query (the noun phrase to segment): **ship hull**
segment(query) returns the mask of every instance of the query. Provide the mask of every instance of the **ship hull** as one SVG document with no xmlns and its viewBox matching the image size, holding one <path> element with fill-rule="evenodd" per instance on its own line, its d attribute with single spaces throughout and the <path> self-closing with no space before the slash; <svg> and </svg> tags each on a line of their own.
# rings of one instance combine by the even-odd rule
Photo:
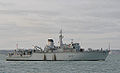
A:
<svg viewBox="0 0 120 73">
<path fill-rule="evenodd" d="M 92 52 L 88 51 L 83 51 L 85 52 L 67 52 L 63 53 L 65 52 L 61 53 L 34 53 L 31 55 L 26 56 L 24 55 L 20 56 L 16 55 L 7 57 L 7 59 L 5 60 L 10 61 L 98 61 L 103 60 L 104 61 L 108 55 L 109 53 L 109 51 L 90 51 Z"/>
</svg>

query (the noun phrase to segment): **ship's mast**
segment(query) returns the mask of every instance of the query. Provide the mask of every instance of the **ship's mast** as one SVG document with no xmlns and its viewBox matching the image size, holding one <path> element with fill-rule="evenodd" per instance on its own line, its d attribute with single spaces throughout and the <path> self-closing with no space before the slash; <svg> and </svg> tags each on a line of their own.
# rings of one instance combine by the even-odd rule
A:
<svg viewBox="0 0 120 73">
<path fill-rule="evenodd" d="M 61 28 L 59 35 L 60 33 L 59 38 L 60 49 L 61 48 L 63 47 L 63 43 L 62 39 L 63 39 L 62 33 L 62 29 Z"/>
<path fill-rule="evenodd" d="M 110 52 L 110 42 L 108 48 L 109 50 Z"/>
<path fill-rule="evenodd" d="M 16 49 L 18 49 L 18 42 L 16 45 Z"/>
</svg>

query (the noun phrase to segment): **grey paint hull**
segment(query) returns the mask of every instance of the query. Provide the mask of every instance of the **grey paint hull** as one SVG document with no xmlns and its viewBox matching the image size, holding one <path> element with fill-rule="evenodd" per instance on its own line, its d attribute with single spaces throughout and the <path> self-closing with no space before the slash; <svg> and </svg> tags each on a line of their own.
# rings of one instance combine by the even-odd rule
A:
<svg viewBox="0 0 120 73">
<path fill-rule="evenodd" d="M 94 61 L 105 60 L 109 53 L 109 51 L 96 51 L 90 52 L 86 51 L 84 52 L 71 52 L 65 53 L 67 52 L 63 53 L 34 53 L 31 55 L 29 55 L 25 56 L 27 55 L 19 56 L 20 55 L 15 55 L 7 57 L 7 59 L 5 60 L 10 61 Z"/>
</svg>

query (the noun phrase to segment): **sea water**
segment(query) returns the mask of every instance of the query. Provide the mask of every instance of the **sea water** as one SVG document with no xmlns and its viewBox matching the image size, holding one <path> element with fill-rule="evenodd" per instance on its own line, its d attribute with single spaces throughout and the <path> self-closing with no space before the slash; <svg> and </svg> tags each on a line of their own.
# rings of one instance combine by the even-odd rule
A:
<svg viewBox="0 0 120 73">
<path fill-rule="evenodd" d="M 6 56 L 7 55 L 0 54 L 0 73 L 120 73 L 120 52 L 116 51 L 118 52 L 114 52 L 109 55 L 106 60 L 107 61 L 7 61 L 5 60 Z"/>
</svg>

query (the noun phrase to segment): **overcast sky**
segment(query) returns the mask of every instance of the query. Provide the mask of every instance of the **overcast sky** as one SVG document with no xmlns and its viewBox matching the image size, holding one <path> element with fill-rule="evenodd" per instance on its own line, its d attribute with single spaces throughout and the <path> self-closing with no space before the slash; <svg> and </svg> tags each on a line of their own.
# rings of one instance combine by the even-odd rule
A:
<svg viewBox="0 0 120 73">
<path fill-rule="evenodd" d="M 69 43 L 70 39 L 74 39 L 74 42 L 78 42 L 81 43 L 82 47 L 87 48 L 91 47 L 92 48 L 99 48 L 103 47 L 104 48 L 108 48 L 108 44 L 110 41 L 111 45 L 111 48 L 115 49 L 119 49 L 120 47 L 120 0 L 0 0 L 0 49 L 15 49 L 16 47 L 16 43 L 18 43 L 20 48 L 32 48 L 32 45 L 38 45 L 42 47 L 43 48 L 47 43 L 47 39 L 49 38 L 53 38 L 57 46 L 58 40 L 59 31 L 62 27 L 64 35 L 64 43 Z"/>
</svg>

